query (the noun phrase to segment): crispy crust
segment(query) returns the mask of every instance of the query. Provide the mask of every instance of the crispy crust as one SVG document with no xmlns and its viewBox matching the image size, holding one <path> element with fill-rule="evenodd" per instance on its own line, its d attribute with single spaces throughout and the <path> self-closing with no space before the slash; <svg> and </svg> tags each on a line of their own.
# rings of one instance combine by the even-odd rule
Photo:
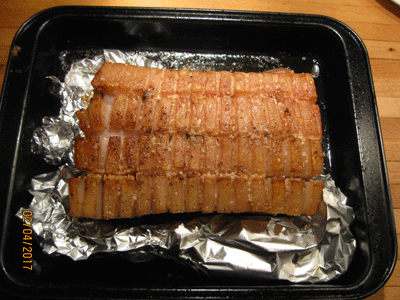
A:
<svg viewBox="0 0 400 300">
<path fill-rule="evenodd" d="M 323 171 L 322 132 L 321 119 L 314 82 L 311 74 L 296 74 L 283 68 L 272 72 L 257 73 L 174 70 L 159 70 L 118 64 L 104 63 L 91 82 L 96 92 L 88 109 L 76 113 L 85 136 L 76 138 L 75 145 L 75 165 L 87 174 L 70 180 L 71 215 L 98 219 L 127 218 L 155 213 L 210 212 L 228 213 L 255 212 L 282 213 L 292 215 L 315 214 L 320 203 L 323 185 L 321 181 L 311 179 Z"/>
<path fill-rule="evenodd" d="M 162 133 L 155 134 L 142 134 L 131 137 L 111 136 L 103 144 L 98 136 L 91 136 L 87 139 L 79 137 L 75 142 L 75 163 L 76 167 L 88 173 L 111 174 L 117 175 L 128 174 L 133 175 L 137 172 L 146 172 L 150 173 L 159 172 L 179 172 L 188 173 L 192 172 L 218 174 L 223 174 L 227 173 L 236 175 L 245 174 L 256 174 L 268 177 L 298 177 L 304 179 L 310 179 L 321 173 L 323 168 L 323 154 L 320 142 L 303 138 L 288 138 L 284 140 L 274 139 L 267 137 L 214 137 L 197 135 L 191 136 L 181 133 L 174 134 Z"/>
<path fill-rule="evenodd" d="M 82 199 L 80 206 L 72 201 L 71 215 L 77 217 L 88 217 L 96 219 L 129 218 L 137 216 L 169 212 L 174 213 L 190 212 L 219 213 L 267 212 L 275 214 L 302 215 L 300 214 L 314 215 L 318 209 L 324 185 L 321 180 L 304 180 L 297 178 L 278 179 L 255 175 L 243 175 L 239 176 L 223 175 L 218 176 L 212 175 L 186 174 L 169 174 L 157 173 L 153 174 L 137 173 L 136 176 L 126 175 L 89 175 L 73 179 L 70 183 L 72 199 Z"/>
</svg>

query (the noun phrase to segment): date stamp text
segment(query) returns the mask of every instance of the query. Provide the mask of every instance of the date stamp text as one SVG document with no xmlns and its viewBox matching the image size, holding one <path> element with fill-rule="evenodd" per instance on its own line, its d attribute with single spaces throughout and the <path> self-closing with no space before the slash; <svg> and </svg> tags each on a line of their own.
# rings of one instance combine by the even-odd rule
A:
<svg viewBox="0 0 400 300">
<path fill-rule="evenodd" d="M 23 260 L 22 261 L 22 268 L 32 270 L 32 265 L 33 267 L 32 260 L 32 232 L 33 234 L 31 222 L 32 224 L 32 211 L 26 210 L 27 211 L 23 211 L 22 215 L 23 227 L 22 234 L 23 232 L 22 243 L 22 256 Z"/>
</svg>

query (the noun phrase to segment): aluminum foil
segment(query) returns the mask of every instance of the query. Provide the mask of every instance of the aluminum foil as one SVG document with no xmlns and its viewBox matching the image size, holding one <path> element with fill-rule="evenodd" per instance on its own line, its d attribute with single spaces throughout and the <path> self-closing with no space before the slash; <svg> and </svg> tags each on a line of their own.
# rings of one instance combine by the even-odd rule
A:
<svg viewBox="0 0 400 300">
<path fill-rule="evenodd" d="M 178 215 L 171 221 L 160 223 L 151 217 L 106 221 L 74 218 L 69 215 L 68 179 L 80 173 L 73 166 L 73 139 L 81 133 L 75 115 L 76 111 L 87 106 L 92 93 L 91 80 L 104 61 L 121 62 L 143 66 L 163 68 L 181 68 L 209 70 L 264 70 L 283 66 L 278 59 L 267 57 L 212 55 L 168 52 L 134 52 L 130 53 L 113 50 L 105 50 L 96 55 L 70 63 L 71 53 L 65 51 L 60 57 L 62 64 L 68 71 L 63 82 L 53 76 L 48 78 L 54 82 L 54 93 L 60 97 L 62 106 L 58 117 L 44 117 L 42 127 L 35 129 L 32 140 L 32 151 L 42 155 L 46 162 L 60 166 L 55 172 L 34 177 L 30 189 L 33 199 L 29 207 L 20 209 L 16 216 L 21 218 L 24 210 L 33 211 L 32 227 L 39 239 L 44 252 L 50 255 L 65 255 L 74 260 L 84 260 L 95 253 L 104 252 L 120 253 L 132 262 L 146 261 L 158 256 L 174 259 L 210 276 L 219 275 L 252 278 L 280 279 L 295 282 L 324 282 L 338 277 L 346 271 L 355 252 L 356 242 L 349 228 L 354 219 L 354 210 L 345 204 L 347 199 L 335 185 L 329 175 L 322 175 L 325 185 L 323 193 L 324 201 L 316 215 L 294 217 L 257 214 L 188 214 Z M 318 77 L 320 70 L 316 64 L 314 75 Z"/>
</svg>

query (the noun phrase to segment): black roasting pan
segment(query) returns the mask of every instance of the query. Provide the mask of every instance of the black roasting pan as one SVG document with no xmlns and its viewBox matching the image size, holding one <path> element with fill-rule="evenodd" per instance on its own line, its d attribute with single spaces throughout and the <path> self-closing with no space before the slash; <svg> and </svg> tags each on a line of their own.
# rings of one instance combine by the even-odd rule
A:
<svg viewBox="0 0 400 300">
<path fill-rule="evenodd" d="M 356 299 L 366 297 L 381 288 L 392 273 L 396 261 L 397 247 L 394 218 L 375 96 L 368 55 L 360 38 L 346 25 L 325 16 L 273 13 L 243 12 L 210 10 L 85 7 L 71 6 L 48 9 L 32 17 L 19 29 L 12 43 L 1 96 L 0 109 L 0 163 L 1 289 L 2 299 L 36 298 L 41 299 L 78 299 L 208 298 L 240 299 L 249 298 L 299 299 L 328 298 Z M 45 77 L 52 75 L 62 79 L 67 70 L 59 58 L 62 52 L 76 53 L 77 60 L 102 49 L 191 52 L 205 54 L 268 55 L 279 59 L 297 72 L 308 72 L 311 65 L 317 63 L 321 73 L 316 81 L 322 113 L 327 144 L 327 169 L 337 184 L 349 199 L 349 204 L 355 209 L 356 219 L 351 228 L 357 242 L 356 254 L 348 270 L 337 279 L 325 283 L 299 284 L 276 280 L 252 280 L 229 278 L 210 278 L 176 262 L 161 258 L 139 263 L 130 263 L 116 255 L 100 255 L 86 261 L 72 261 L 69 257 L 45 255 L 35 239 L 32 248 L 33 270 L 23 269 L 23 222 L 14 215 L 21 206 L 27 206 L 32 198 L 28 191 L 31 178 L 36 175 L 52 171 L 56 169 L 31 151 L 32 130 L 41 126 L 43 116 L 57 116 L 60 107 L 59 100 L 51 92 L 51 81 Z"/>
</svg>

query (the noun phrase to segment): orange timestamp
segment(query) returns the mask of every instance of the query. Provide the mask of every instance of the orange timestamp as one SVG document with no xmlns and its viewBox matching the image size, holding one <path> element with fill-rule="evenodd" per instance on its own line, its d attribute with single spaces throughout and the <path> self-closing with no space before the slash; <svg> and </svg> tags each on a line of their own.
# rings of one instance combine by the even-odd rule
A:
<svg viewBox="0 0 400 300">
<path fill-rule="evenodd" d="M 22 217 L 23 225 L 24 227 L 22 231 L 23 235 L 22 242 L 23 243 L 22 250 L 22 256 L 23 260 L 22 263 L 23 263 L 22 267 L 25 269 L 33 270 L 32 255 L 32 232 L 33 234 L 31 222 L 32 224 L 32 211 L 26 210 L 22 212 Z"/>
</svg>

